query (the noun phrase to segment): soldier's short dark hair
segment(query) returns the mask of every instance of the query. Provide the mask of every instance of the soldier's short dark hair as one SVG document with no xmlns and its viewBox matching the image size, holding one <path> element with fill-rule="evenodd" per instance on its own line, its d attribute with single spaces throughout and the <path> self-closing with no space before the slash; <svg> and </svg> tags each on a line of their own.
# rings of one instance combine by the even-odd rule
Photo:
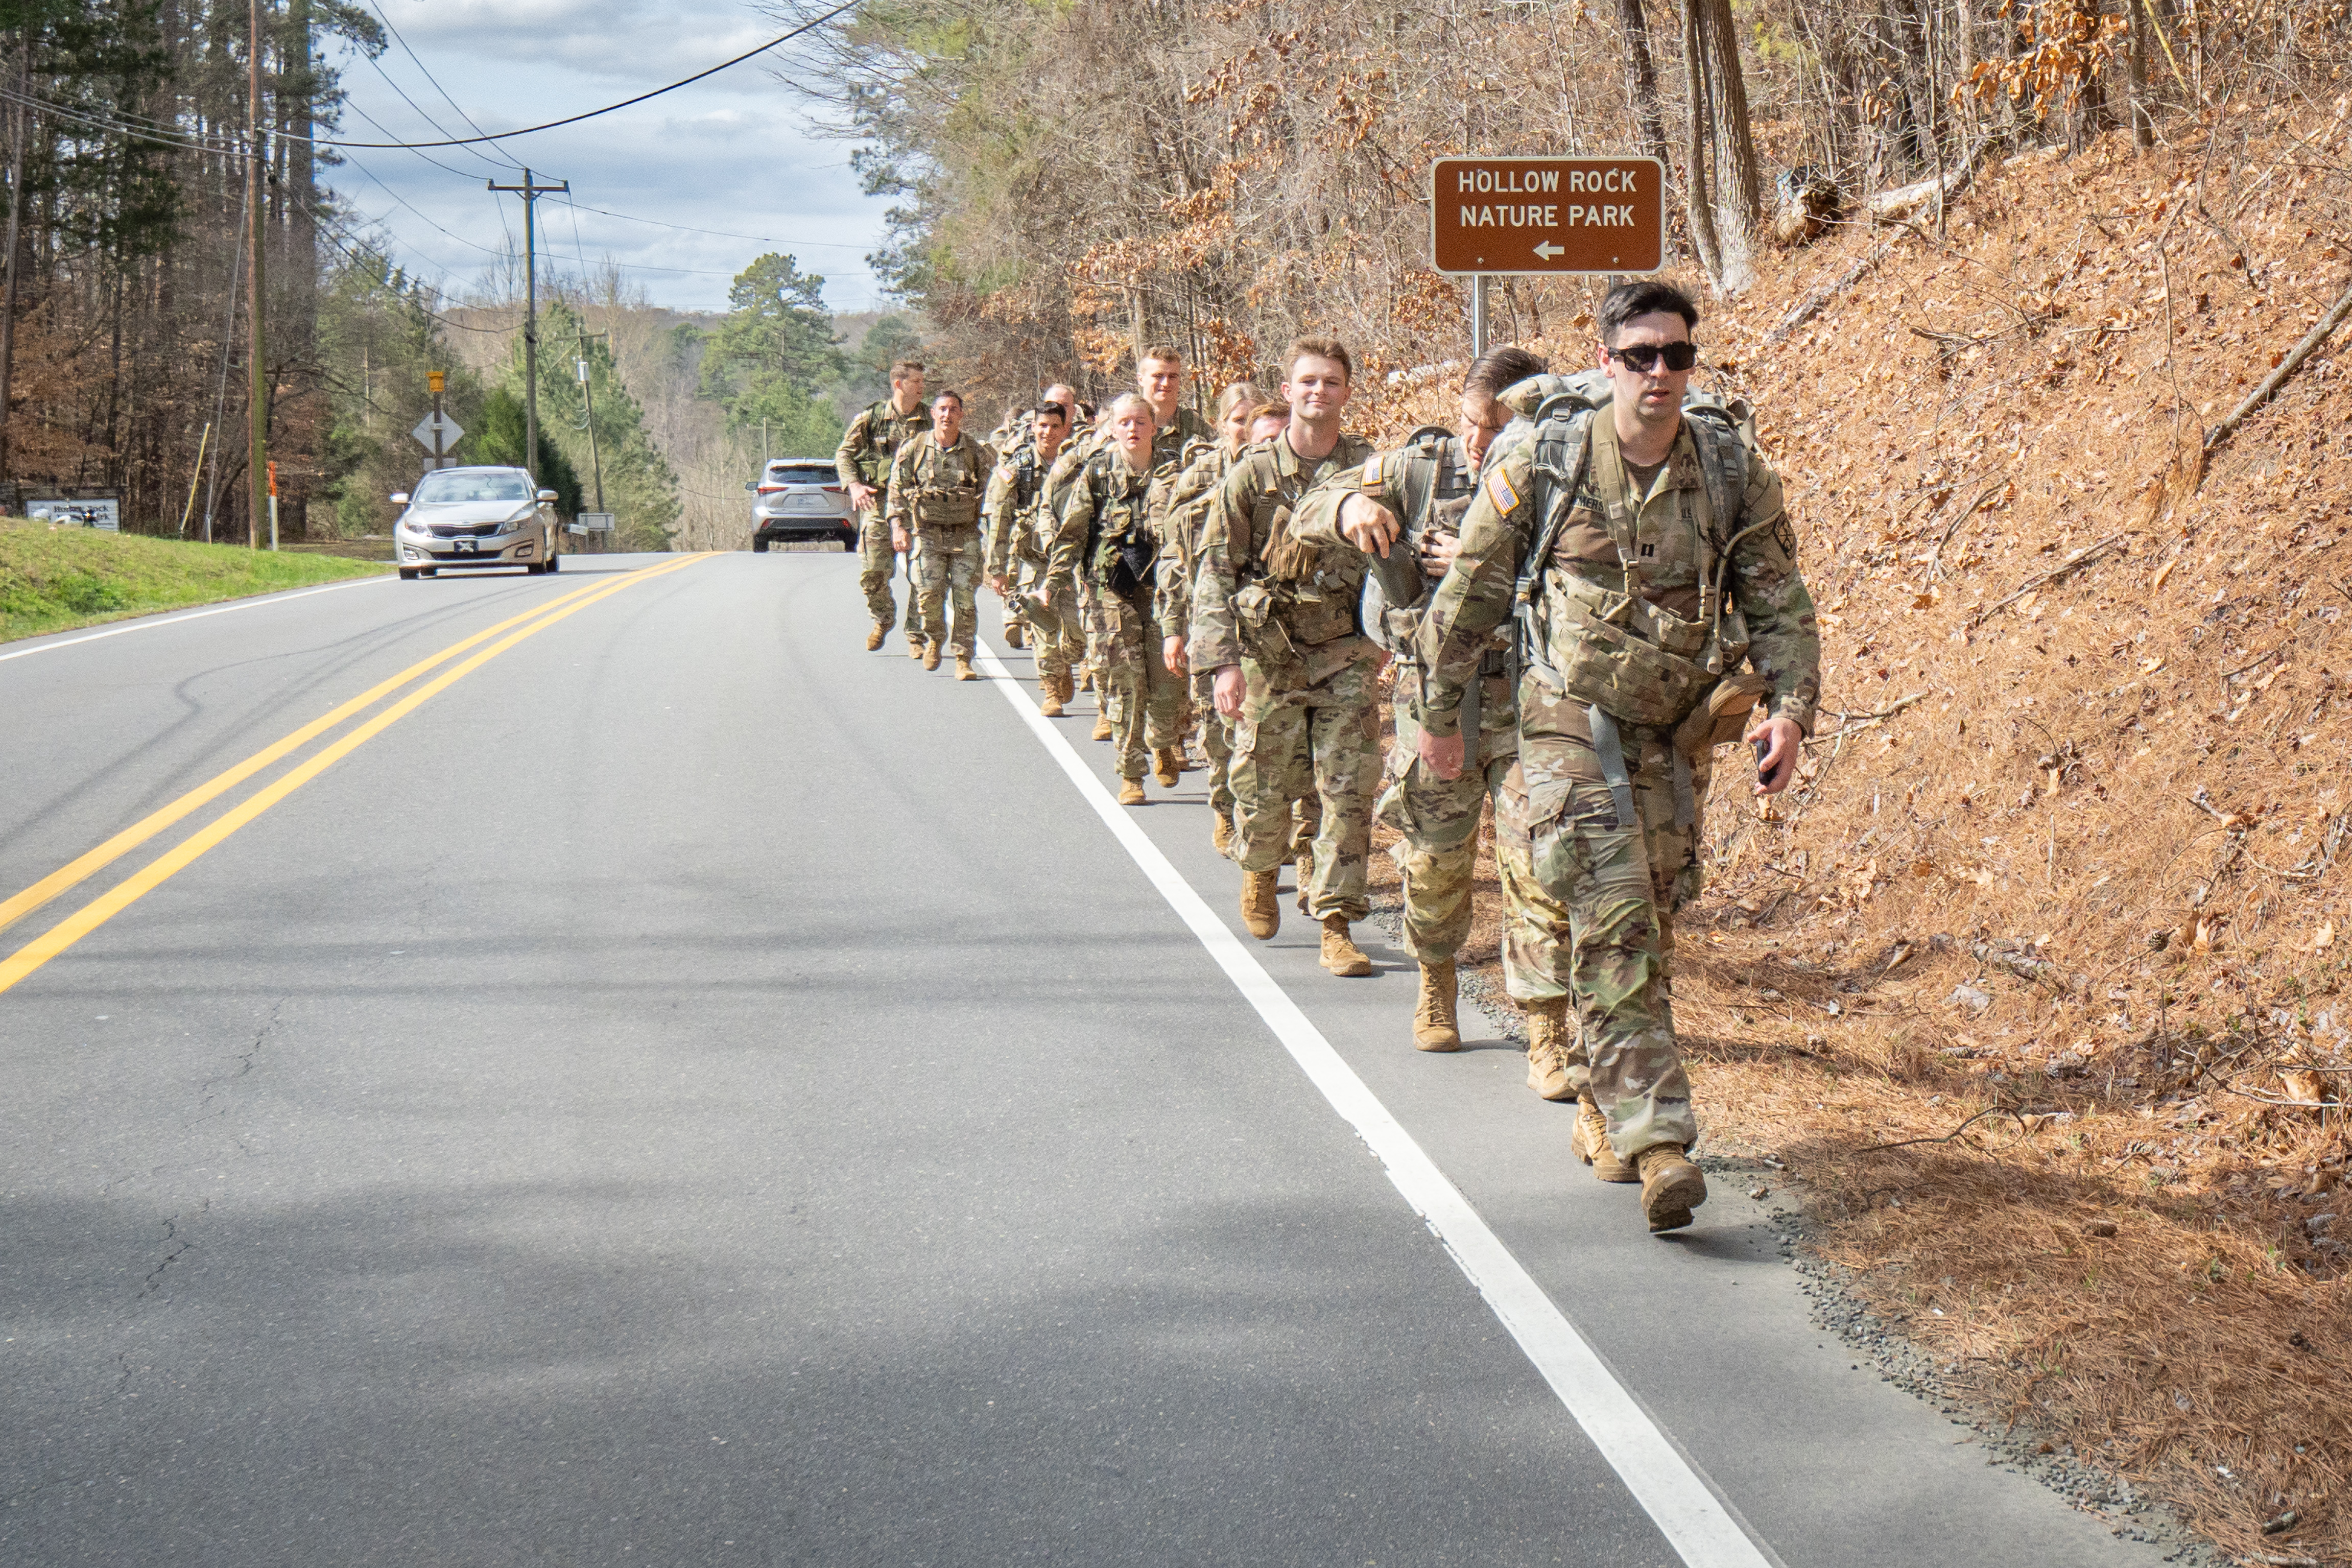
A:
<svg viewBox="0 0 2352 1568">
<path fill-rule="evenodd" d="M 893 363 L 889 367 L 887 374 L 889 382 L 895 384 L 912 374 L 922 374 L 926 368 L 923 363 L 910 360 L 900 360 Z"/>
<path fill-rule="evenodd" d="M 953 400 L 961 409 L 964 404 L 964 398 L 960 392 L 952 388 L 945 388 L 935 394 L 931 400 L 934 407 L 941 402 Z"/>
<path fill-rule="evenodd" d="M 1066 425 L 1071 419 L 1070 410 L 1063 404 L 1057 401 L 1047 401 L 1040 404 L 1035 410 L 1036 416 L 1042 417 L 1050 416 L 1060 419 Z"/>
<path fill-rule="evenodd" d="M 1271 418 L 1288 424 L 1292 412 L 1288 405 L 1281 402 L 1268 401 L 1258 405 L 1251 409 L 1245 428 L 1255 424 L 1258 420 Z"/>
<path fill-rule="evenodd" d="M 1335 338 L 1302 337 L 1293 341 L 1286 351 L 1284 363 L 1286 378 L 1300 358 L 1309 356 L 1326 359 L 1340 363 L 1349 381 L 1352 383 L 1354 367 L 1351 355 L 1344 344 Z"/>
<path fill-rule="evenodd" d="M 1655 279 L 1618 285 L 1605 296 L 1596 312 L 1596 322 L 1601 342 L 1613 348 L 1618 335 L 1632 320 L 1645 314 L 1665 312 L 1681 316 L 1688 331 L 1696 331 L 1699 311 L 1688 294 L 1675 285 Z"/>
<path fill-rule="evenodd" d="M 1465 395 L 1491 401 L 1511 386 L 1532 376 L 1544 374 L 1549 368 L 1545 359 L 1517 345 L 1499 345 L 1476 357 L 1465 374 L 1462 389 Z"/>
<path fill-rule="evenodd" d="M 1180 364 L 1184 362 L 1184 356 L 1181 349 L 1171 343 L 1158 342 L 1147 346 L 1141 351 L 1138 360 L 1139 368 L 1143 362 L 1153 360 Z"/>
</svg>

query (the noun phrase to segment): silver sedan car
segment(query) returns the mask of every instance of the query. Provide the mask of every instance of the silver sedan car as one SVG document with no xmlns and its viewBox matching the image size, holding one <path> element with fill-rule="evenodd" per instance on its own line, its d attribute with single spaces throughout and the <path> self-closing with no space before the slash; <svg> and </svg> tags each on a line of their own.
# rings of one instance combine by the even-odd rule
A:
<svg viewBox="0 0 2352 1568">
<path fill-rule="evenodd" d="M 399 575 L 404 581 L 435 574 L 440 570 L 522 566 L 530 574 L 557 571 L 559 529 L 553 507 L 557 491 L 535 488 L 530 473 L 519 467 L 464 467 L 425 473 L 414 494 L 395 493 L 389 499 L 406 508 L 395 527 L 395 549 Z"/>
</svg>

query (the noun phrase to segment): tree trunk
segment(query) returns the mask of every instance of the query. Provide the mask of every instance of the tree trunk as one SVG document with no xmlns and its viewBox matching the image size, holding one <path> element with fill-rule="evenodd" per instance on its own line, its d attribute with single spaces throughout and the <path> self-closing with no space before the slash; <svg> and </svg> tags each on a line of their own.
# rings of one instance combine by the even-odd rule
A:
<svg viewBox="0 0 2352 1568">
<path fill-rule="evenodd" d="M 20 297 L 23 186 L 25 143 L 30 132 L 29 112 L 21 103 L 12 107 L 9 180 L 9 210 L 6 226 L 5 292 L 0 292 L 0 482 L 12 476 L 10 443 L 11 429 L 10 412 L 16 316 Z M 20 35 L 19 100 L 29 96 L 29 69 L 32 38 L 29 26 Z"/>
<path fill-rule="evenodd" d="M 1762 212 L 1761 186 L 1743 68 L 1738 52 L 1738 31 L 1728 0 L 1691 0 L 1701 19 L 1698 30 L 1714 126 L 1717 167 L 1726 178 L 1730 214 L 1748 231 L 1759 222 Z"/>
<path fill-rule="evenodd" d="M 1724 280 L 1722 254 L 1716 226 L 1713 184 L 1709 176 L 1709 153 L 1714 135 L 1713 114 L 1704 58 L 1701 14 L 1707 0 L 1685 0 L 1683 41 L 1688 99 L 1685 198 L 1693 242 L 1702 267 L 1721 288 Z"/>
<path fill-rule="evenodd" d="M 1643 0 L 1619 0 L 1620 21 L 1623 35 L 1628 90 L 1643 152 L 1665 165 L 1669 160 L 1669 150 Z"/>
</svg>

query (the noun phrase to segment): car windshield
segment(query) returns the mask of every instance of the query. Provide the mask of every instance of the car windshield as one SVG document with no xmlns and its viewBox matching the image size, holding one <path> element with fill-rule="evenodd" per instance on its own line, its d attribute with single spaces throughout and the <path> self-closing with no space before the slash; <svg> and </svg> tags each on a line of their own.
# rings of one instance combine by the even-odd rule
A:
<svg viewBox="0 0 2352 1568">
<path fill-rule="evenodd" d="M 469 502 L 513 502 L 533 499 L 528 477 L 518 474 L 464 474 L 445 471 L 426 476 L 420 482 L 413 497 L 416 504 L 446 504 Z"/>
</svg>

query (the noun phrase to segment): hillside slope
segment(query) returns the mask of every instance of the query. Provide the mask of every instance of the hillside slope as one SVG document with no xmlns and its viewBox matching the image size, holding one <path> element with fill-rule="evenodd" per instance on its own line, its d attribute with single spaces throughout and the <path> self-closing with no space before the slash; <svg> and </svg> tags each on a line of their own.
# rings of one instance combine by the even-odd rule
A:
<svg viewBox="0 0 2352 1568">
<path fill-rule="evenodd" d="M 2141 158 L 2121 138 L 1991 165 L 1936 226 L 1852 226 L 1812 249 L 1767 256 L 1757 287 L 1700 325 L 1705 358 L 1760 408 L 1763 442 L 1785 475 L 1825 634 L 1825 717 L 1797 789 L 1763 812 L 1726 775 L 1710 805 L 1711 891 L 1680 923 L 1676 996 L 1711 1143 L 1782 1162 L 1807 1188 L 1828 1257 L 1854 1266 L 1857 1289 L 1937 1357 L 1945 1386 L 2176 1503 L 2226 1548 L 2276 1562 L 2352 1557 L 2340 1494 L 2352 1445 L 2352 1214 L 2341 1218 L 2352 1004 L 2341 994 L 2352 788 L 2344 541 L 2352 533 L 2352 405 L 2330 344 L 2210 456 L 2200 441 L 2346 292 L 2345 114 L 2298 123 L 2209 122 Z M 1862 279 L 1791 332 L 1780 330 L 1801 300 L 1873 257 Z M 1542 344 L 1565 361 L 1590 354 L 1582 339 Z"/>
</svg>

